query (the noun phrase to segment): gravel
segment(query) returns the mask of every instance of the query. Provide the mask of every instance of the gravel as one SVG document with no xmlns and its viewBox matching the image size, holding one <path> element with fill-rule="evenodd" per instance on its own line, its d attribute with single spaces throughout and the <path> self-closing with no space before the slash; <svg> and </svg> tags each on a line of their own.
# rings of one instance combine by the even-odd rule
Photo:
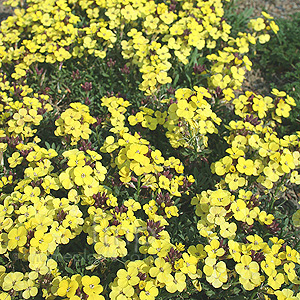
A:
<svg viewBox="0 0 300 300">
<path fill-rule="evenodd" d="M 253 10 L 251 17 L 256 17 L 260 16 L 262 11 L 264 11 L 268 13 L 275 18 L 288 18 L 295 13 L 300 12 L 300 0 L 235 0 L 237 7 L 237 13 L 238 13 L 244 10 L 252 8 Z"/>
</svg>

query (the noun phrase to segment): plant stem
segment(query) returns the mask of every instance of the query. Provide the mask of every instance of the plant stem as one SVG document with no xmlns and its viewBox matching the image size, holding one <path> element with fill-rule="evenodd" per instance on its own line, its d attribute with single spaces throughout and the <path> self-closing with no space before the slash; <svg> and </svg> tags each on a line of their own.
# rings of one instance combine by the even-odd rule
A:
<svg viewBox="0 0 300 300">
<path fill-rule="evenodd" d="M 137 202 L 139 197 L 141 186 L 141 176 L 139 176 L 138 179 L 137 189 L 135 195 L 135 199 Z"/>
<path fill-rule="evenodd" d="M 282 184 L 286 177 L 286 175 L 285 173 L 281 180 L 280 184 L 278 184 L 273 195 L 271 203 L 269 208 L 270 212 L 273 208 L 274 204 L 276 200 L 276 196 L 278 192 L 278 191 L 282 185 Z"/>
<path fill-rule="evenodd" d="M 296 243 L 293 248 L 296 249 L 296 248 L 299 244 L 300 242 L 300 238 Z"/>
<path fill-rule="evenodd" d="M 253 300 L 254 298 L 257 294 L 256 289 L 254 289 L 253 294 L 252 292 L 251 296 L 249 300 Z"/>
</svg>

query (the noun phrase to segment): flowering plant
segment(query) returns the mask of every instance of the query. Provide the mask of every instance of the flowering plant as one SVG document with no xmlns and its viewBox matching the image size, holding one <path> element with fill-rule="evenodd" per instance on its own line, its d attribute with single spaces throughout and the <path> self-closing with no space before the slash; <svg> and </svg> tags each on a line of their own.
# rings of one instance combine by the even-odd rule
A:
<svg viewBox="0 0 300 300">
<path fill-rule="evenodd" d="M 267 42 L 270 31 L 277 32 L 278 28 L 270 15 L 263 13 L 262 17 L 250 21 L 247 32 L 240 32 L 234 37 L 224 15 L 227 1 L 215 0 L 202 1 L 66 0 L 29 1 L 7 0 L 7 4 L 15 7 L 14 14 L 0 24 L 0 108 L 1 112 L 0 145 L 0 299 L 114 299 L 258 299 L 298 299 L 300 255 L 298 251 L 299 238 L 295 233 L 299 225 L 299 212 L 289 197 L 292 187 L 300 183 L 300 132 L 281 136 L 279 127 L 295 105 L 295 100 L 284 92 L 273 89 L 270 96 L 263 96 L 250 91 L 240 92 L 247 73 L 253 66 L 247 55 L 254 44 Z"/>
</svg>

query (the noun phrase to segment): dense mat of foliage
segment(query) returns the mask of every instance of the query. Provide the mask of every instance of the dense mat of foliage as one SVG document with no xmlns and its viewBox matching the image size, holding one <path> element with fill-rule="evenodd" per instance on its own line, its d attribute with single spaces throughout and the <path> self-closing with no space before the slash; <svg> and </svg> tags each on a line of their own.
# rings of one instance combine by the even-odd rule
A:
<svg viewBox="0 0 300 300">
<path fill-rule="evenodd" d="M 275 21 L 279 28 L 279 31 L 277 35 L 270 39 L 270 41 L 263 45 L 258 45 L 256 49 L 255 56 L 251 55 L 256 62 L 260 62 L 256 65 L 261 71 L 266 83 L 271 85 L 271 87 L 277 87 L 278 89 L 282 89 L 289 93 L 295 99 L 297 106 L 295 110 L 291 111 L 290 118 L 283 123 L 289 126 L 291 131 L 294 131 L 300 128 L 300 117 L 299 119 L 300 111 L 299 109 L 300 105 L 300 58 L 299 54 L 300 42 L 300 13 L 296 13 L 288 19 L 279 19 Z"/>
<path fill-rule="evenodd" d="M 247 72 L 251 70 L 252 63 L 247 56 L 252 45 L 269 41 L 269 32 L 277 32 L 278 27 L 267 13 L 249 22 L 247 31 L 233 35 L 224 13 L 228 1 L 215 0 L 181 1 L 88 0 L 30 0 L 26 1 L 8 0 L 8 4 L 16 8 L 13 15 L 0 24 L 0 101 L 1 119 L 0 136 L 1 172 L 0 189 L 0 299 L 89 299 L 220 299 L 300 299 L 298 274 L 300 259 L 298 250 L 300 214 L 289 192 L 294 184 L 300 184 L 300 131 L 290 135 L 282 134 L 281 124 L 295 106 L 295 100 L 284 92 L 273 88 L 271 97 L 240 91 Z"/>
</svg>

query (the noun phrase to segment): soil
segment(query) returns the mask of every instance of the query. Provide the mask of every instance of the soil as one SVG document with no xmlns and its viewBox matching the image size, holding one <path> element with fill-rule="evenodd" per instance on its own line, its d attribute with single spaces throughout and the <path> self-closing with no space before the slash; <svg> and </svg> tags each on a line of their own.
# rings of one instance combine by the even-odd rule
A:
<svg viewBox="0 0 300 300">
<path fill-rule="evenodd" d="M 12 8 L 8 7 L 3 5 L 4 0 L 0 0 L 0 22 L 5 19 L 10 15 L 12 14 L 13 10 Z"/>
<path fill-rule="evenodd" d="M 275 18 L 289 18 L 290 15 L 300 11 L 300 0 L 234 0 L 237 5 L 237 13 L 243 11 L 243 10 L 252 8 L 253 10 L 251 17 L 255 17 L 260 16 L 262 11 L 264 11 L 268 13 Z"/>
<path fill-rule="evenodd" d="M 291 15 L 296 13 L 300 13 L 300 0 L 233 0 L 236 4 L 238 14 L 246 10 L 252 9 L 251 17 L 253 18 L 261 16 L 261 12 L 264 11 L 266 12 L 276 19 L 279 18 L 289 19 Z M 259 94 L 266 95 L 269 91 L 269 84 L 265 82 L 260 70 L 254 69 L 252 71 L 247 73 L 246 79 L 244 83 L 244 90 L 250 90 L 255 92 Z"/>
</svg>

